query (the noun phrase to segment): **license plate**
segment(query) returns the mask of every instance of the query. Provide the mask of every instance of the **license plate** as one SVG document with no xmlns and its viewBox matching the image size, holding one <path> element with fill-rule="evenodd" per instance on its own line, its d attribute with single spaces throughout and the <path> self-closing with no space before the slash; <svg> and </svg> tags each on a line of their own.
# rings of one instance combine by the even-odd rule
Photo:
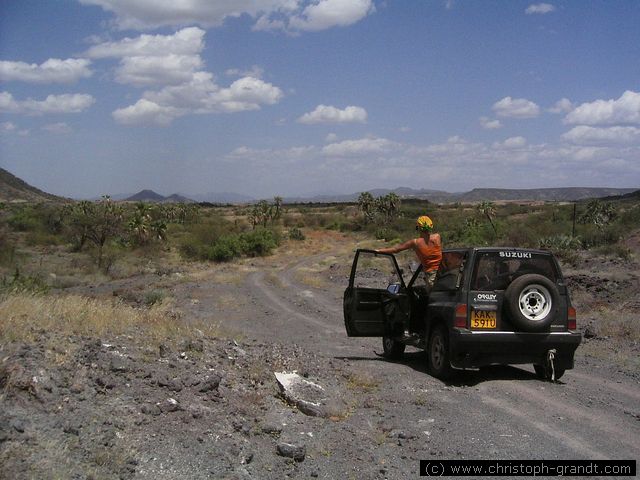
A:
<svg viewBox="0 0 640 480">
<path fill-rule="evenodd" d="M 472 310 L 471 315 L 471 328 L 480 329 L 496 329 L 496 312 L 492 311 Z"/>
</svg>

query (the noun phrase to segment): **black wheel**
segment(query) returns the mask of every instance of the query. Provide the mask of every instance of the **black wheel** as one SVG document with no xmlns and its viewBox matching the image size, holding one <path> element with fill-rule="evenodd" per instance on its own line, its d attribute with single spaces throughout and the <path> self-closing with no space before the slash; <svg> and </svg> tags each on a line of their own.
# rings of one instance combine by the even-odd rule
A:
<svg viewBox="0 0 640 480">
<path fill-rule="evenodd" d="M 555 312 L 559 303 L 559 296 L 558 289 L 552 281 L 542 275 L 534 274 L 528 274 L 517 278 L 510 284 L 505 293 L 507 307 L 514 325 L 524 331 L 531 332 L 539 332 L 548 329 L 554 318 Z"/>
<path fill-rule="evenodd" d="M 397 360 L 397 359 L 401 359 L 405 350 L 406 346 L 405 344 L 396 340 L 392 337 L 386 336 L 382 338 L 383 350 L 383 354 L 385 358 Z"/>
<path fill-rule="evenodd" d="M 437 325 L 433 330 L 430 335 L 428 343 L 427 357 L 429 373 L 435 377 L 441 379 L 451 378 L 453 371 L 450 364 L 450 354 L 447 330 L 443 325 Z"/>
<path fill-rule="evenodd" d="M 544 380 L 551 380 L 552 374 L 551 369 L 544 366 L 545 365 L 534 364 L 534 369 L 536 374 L 539 379 Z M 556 368 L 554 374 L 555 380 L 559 379 L 565 374 L 565 369 Z"/>
</svg>

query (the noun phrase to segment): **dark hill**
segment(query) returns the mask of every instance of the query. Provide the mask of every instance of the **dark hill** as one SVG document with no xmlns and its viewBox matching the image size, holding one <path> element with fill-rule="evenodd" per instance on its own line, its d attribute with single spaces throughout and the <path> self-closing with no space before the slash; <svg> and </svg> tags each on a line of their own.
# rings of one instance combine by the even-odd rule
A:
<svg viewBox="0 0 640 480">
<path fill-rule="evenodd" d="M 50 194 L 30 185 L 21 179 L 4 169 L 0 168 L 0 201 L 7 202 L 59 202 L 68 201 L 65 198 Z"/>
<path fill-rule="evenodd" d="M 145 189 L 123 200 L 128 201 L 153 202 L 161 202 L 165 200 L 165 197 L 151 190 Z"/>
<path fill-rule="evenodd" d="M 194 203 L 194 201 L 188 198 L 178 194 L 173 194 L 166 197 L 148 189 L 146 189 L 124 199 L 124 201 L 139 202 L 164 203 Z"/>
</svg>

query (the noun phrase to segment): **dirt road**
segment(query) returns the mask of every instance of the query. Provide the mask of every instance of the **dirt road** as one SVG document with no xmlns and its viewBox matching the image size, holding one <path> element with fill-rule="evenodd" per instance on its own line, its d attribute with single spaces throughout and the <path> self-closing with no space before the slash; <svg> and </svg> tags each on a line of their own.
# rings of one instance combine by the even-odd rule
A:
<svg viewBox="0 0 640 480">
<path fill-rule="evenodd" d="M 616 367 L 578 355 L 575 369 L 568 372 L 559 383 L 539 382 L 531 366 L 487 368 L 477 372 L 464 372 L 453 383 L 444 383 L 426 374 L 424 352 L 409 351 L 401 362 L 382 360 L 377 354 L 382 349 L 378 339 L 351 339 L 346 336 L 342 318 L 341 298 L 348 274 L 350 248 L 342 243 L 334 250 L 312 256 L 284 255 L 278 263 L 271 259 L 255 261 L 236 291 L 245 305 L 228 308 L 228 318 L 233 318 L 233 327 L 248 338 L 267 343 L 296 345 L 308 354 L 314 381 L 334 389 L 333 394 L 345 407 L 343 418 L 333 422 L 299 415 L 297 427 L 308 448 L 326 453 L 314 459 L 319 472 L 350 472 L 353 478 L 416 478 L 420 459 L 640 459 L 640 386 L 637 376 L 620 373 Z M 200 284 L 204 292 L 210 288 L 207 284 Z"/>
</svg>

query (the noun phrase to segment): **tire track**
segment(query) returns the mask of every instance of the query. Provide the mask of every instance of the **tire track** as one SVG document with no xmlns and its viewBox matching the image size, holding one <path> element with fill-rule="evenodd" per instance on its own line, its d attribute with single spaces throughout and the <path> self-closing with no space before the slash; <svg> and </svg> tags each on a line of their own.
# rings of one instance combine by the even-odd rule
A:
<svg viewBox="0 0 640 480">
<path fill-rule="evenodd" d="M 343 332 L 343 328 L 337 326 L 313 316 L 301 312 L 297 309 L 291 306 L 289 302 L 275 293 L 273 289 L 269 287 L 265 281 L 263 272 L 256 272 L 249 275 L 248 280 L 249 288 L 253 291 L 260 292 L 267 301 L 279 312 L 285 312 L 292 317 L 299 319 L 322 330 L 327 335 L 333 335 Z"/>
<path fill-rule="evenodd" d="M 493 408 L 503 413 L 496 415 L 496 419 L 506 414 L 522 423 L 534 428 L 545 435 L 552 438 L 585 458 L 598 459 L 610 459 L 600 449 L 590 448 L 588 439 L 581 437 L 573 432 L 570 434 L 561 429 L 542 421 L 538 415 L 533 415 L 529 409 L 523 408 L 521 404 L 513 405 L 503 399 L 500 399 L 484 394 L 480 396 L 483 403 L 490 405 Z"/>
<path fill-rule="evenodd" d="M 637 456 L 640 451 L 640 426 L 635 425 L 619 415 L 612 415 L 610 410 L 586 408 L 578 404 L 578 399 L 568 395 L 558 396 L 563 388 L 550 388 L 542 390 L 521 382 L 514 382 L 501 385 L 501 390 L 491 389 L 496 392 L 501 391 L 512 396 L 511 400 L 528 413 L 525 417 L 535 427 L 543 430 L 556 438 L 562 438 L 568 435 L 575 440 L 580 440 L 577 444 L 573 442 L 568 443 L 573 447 L 596 451 L 601 456 L 603 451 L 608 450 Z M 483 394 L 483 399 L 497 407 L 508 410 L 511 415 L 515 407 L 508 405 L 504 405 L 493 396 Z M 556 421 L 549 423 L 540 421 L 544 418 L 549 418 L 550 414 Z M 580 436 L 585 432 L 589 433 L 588 439 Z M 598 446 L 597 450 L 586 445 Z"/>
<path fill-rule="evenodd" d="M 640 385 L 635 384 L 635 388 L 630 387 L 620 383 L 612 381 L 601 376 L 594 378 L 592 374 L 586 374 L 572 369 L 571 375 L 581 379 L 581 381 L 598 386 L 600 390 L 613 391 L 626 397 L 630 400 L 636 402 L 636 406 L 640 407 Z"/>
</svg>

